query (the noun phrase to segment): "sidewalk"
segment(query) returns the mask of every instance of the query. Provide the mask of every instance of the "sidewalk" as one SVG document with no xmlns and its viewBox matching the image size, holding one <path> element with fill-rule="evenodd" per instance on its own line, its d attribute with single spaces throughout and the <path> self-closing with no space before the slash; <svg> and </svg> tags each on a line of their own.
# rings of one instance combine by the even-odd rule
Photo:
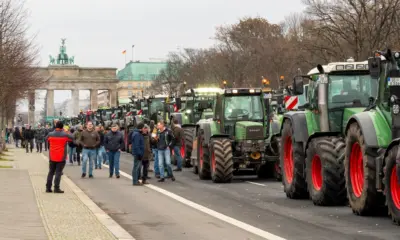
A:
<svg viewBox="0 0 400 240">
<path fill-rule="evenodd" d="M 27 154 L 24 149 L 17 149 L 10 147 L 8 154 L 14 155 L 14 169 L 3 169 L 0 173 L 0 181 L 2 181 L 0 188 L 0 239 L 78 239 L 97 240 L 121 239 L 121 237 L 117 237 L 107 228 L 116 223 L 91 201 L 69 178 L 64 175 L 61 182 L 61 188 L 66 192 L 63 194 L 45 193 L 45 184 L 48 171 L 48 163 L 43 155 L 35 152 Z M 119 225 L 111 227 L 119 228 Z M 107 227 L 103 224 L 108 223 Z"/>
</svg>

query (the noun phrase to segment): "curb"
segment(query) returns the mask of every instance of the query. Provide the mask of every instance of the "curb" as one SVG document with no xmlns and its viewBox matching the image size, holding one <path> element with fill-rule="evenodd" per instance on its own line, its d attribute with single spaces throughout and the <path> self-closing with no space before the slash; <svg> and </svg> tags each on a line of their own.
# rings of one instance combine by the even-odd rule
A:
<svg viewBox="0 0 400 240">
<path fill-rule="evenodd" d="M 91 200 L 72 180 L 65 175 L 63 175 L 62 178 L 65 182 L 77 196 L 81 201 L 96 217 L 100 222 L 102 224 L 119 240 L 137 240 L 132 236 L 124 229 L 114 220 Z M 42 157 L 48 162 L 48 158 L 42 154 Z"/>
</svg>

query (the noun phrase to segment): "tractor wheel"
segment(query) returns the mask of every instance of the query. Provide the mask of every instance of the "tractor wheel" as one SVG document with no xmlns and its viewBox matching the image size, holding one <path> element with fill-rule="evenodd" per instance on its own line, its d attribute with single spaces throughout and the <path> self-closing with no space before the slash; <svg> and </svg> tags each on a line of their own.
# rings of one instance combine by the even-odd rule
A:
<svg viewBox="0 0 400 240">
<path fill-rule="evenodd" d="M 231 142 L 227 139 L 213 139 L 211 144 L 212 148 L 211 159 L 211 177 L 213 182 L 218 183 L 231 183 L 233 176 L 233 161 L 232 146 Z"/>
<path fill-rule="evenodd" d="M 377 151 L 369 150 L 368 151 L 364 143 L 364 138 L 358 123 L 352 123 L 347 131 L 345 157 L 345 176 L 348 199 L 353 212 L 358 215 L 368 215 L 373 213 L 379 205 L 381 194 L 376 191 L 376 169 L 375 160 L 378 156 Z"/>
<path fill-rule="evenodd" d="M 387 157 L 385 159 L 384 177 L 383 182 L 385 187 L 384 191 L 386 198 L 386 206 L 387 204 L 389 214 L 395 224 L 400 225 L 400 172 L 399 174 L 400 168 L 399 164 L 396 165 L 396 157 L 399 146 L 396 146 L 389 150 Z"/>
<path fill-rule="evenodd" d="M 282 170 L 282 182 L 284 186 L 284 190 L 288 198 L 297 199 L 303 199 L 308 198 L 307 185 L 306 181 L 304 177 L 304 171 L 305 159 L 302 144 L 295 141 L 293 134 L 293 130 L 292 125 L 290 120 L 286 119 L 283 125 L 281 140 L 280 157 L 280 166 Z"/>
<path fill-rule="evenodd" d="M 194 133 L 194 128 L 190 127 L 191 128 L 184 128 L 184 144 L 182 145 L 181 152 L 185 153 L 182 155 L 183 161 L 183 165 L 188 168 L 191 167 L 191 163 L 190 160 L 193 147 Z"/>
<path fill-rule="evenodd" d="M 312 139 L 308 146 L 306 153 L 306 171 L 309 194 L 311 199 L 315 205 L 325 206 L 340 205 L 345 205 L 347 202 L 347 193 L 345 188 L 344 169 L 344 155 L 345 147 L 344 140 L 339 137 L 321 137 Z"/>
<path fill-rule="evenodd" d="M 198 163 L 197 165 L 198 167 L 198 174 L 200 179 L 203 180 L 207 180 L 211 178 L 210 169 L 210 153 L 209 149 L 207 145 L 204 145 L 205 140 L 204 138 L 204 134 L 200 134 L 198 138 L 198 155 L 197 159 Z"/>
<path fill-rule="evenodd" d="M 276 155 L 277 156 L 279 156 L 279 151 L 281 147 L 281 137 L 275 136 L 271 139 L 271 147 L 272 153 Z M 282 170 L 280 166 L 279 159 L 278 160 L 278 161 L 274 163 L 274 167 L 273 174 L 274 178 L 278 181 L 282 181 Z"/>
</svg>

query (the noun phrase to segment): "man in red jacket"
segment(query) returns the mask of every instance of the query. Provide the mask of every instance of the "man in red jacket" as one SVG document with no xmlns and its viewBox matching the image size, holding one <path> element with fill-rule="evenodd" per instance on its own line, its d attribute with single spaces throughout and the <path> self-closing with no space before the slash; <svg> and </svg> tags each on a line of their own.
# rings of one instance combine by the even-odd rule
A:
<svg viewBox="0 0 400 240">
<path fill-rule="evenodd" d="M 51 189 L 54 175 L 55 175 L 54 181 L 54 193 L 65 193 L 60 188 L 61 175 L 66 163 L 67 149 L 67 143 L 73 141 L 72 135 L 66 133 L 63 129 L 63 124 L 60 120 L 56 124 L 56 129 L 48 134 L 46 138 L 46 142 L 49 141 L 49 172 L 47 177 L 46 192 L 53 192 Z"/>
</svg>

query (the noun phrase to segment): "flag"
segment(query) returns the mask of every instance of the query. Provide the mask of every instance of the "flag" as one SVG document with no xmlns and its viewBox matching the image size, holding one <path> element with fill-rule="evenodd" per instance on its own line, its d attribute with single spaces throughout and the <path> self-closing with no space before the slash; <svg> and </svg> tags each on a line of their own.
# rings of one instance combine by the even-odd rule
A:
<svg viewBox="0 0 400 240">
<path fill-rule="evenodd" d="M 125 49 L 122 53 L 122 54 L 126 54 L 126 50 Z"/>
</svg>

